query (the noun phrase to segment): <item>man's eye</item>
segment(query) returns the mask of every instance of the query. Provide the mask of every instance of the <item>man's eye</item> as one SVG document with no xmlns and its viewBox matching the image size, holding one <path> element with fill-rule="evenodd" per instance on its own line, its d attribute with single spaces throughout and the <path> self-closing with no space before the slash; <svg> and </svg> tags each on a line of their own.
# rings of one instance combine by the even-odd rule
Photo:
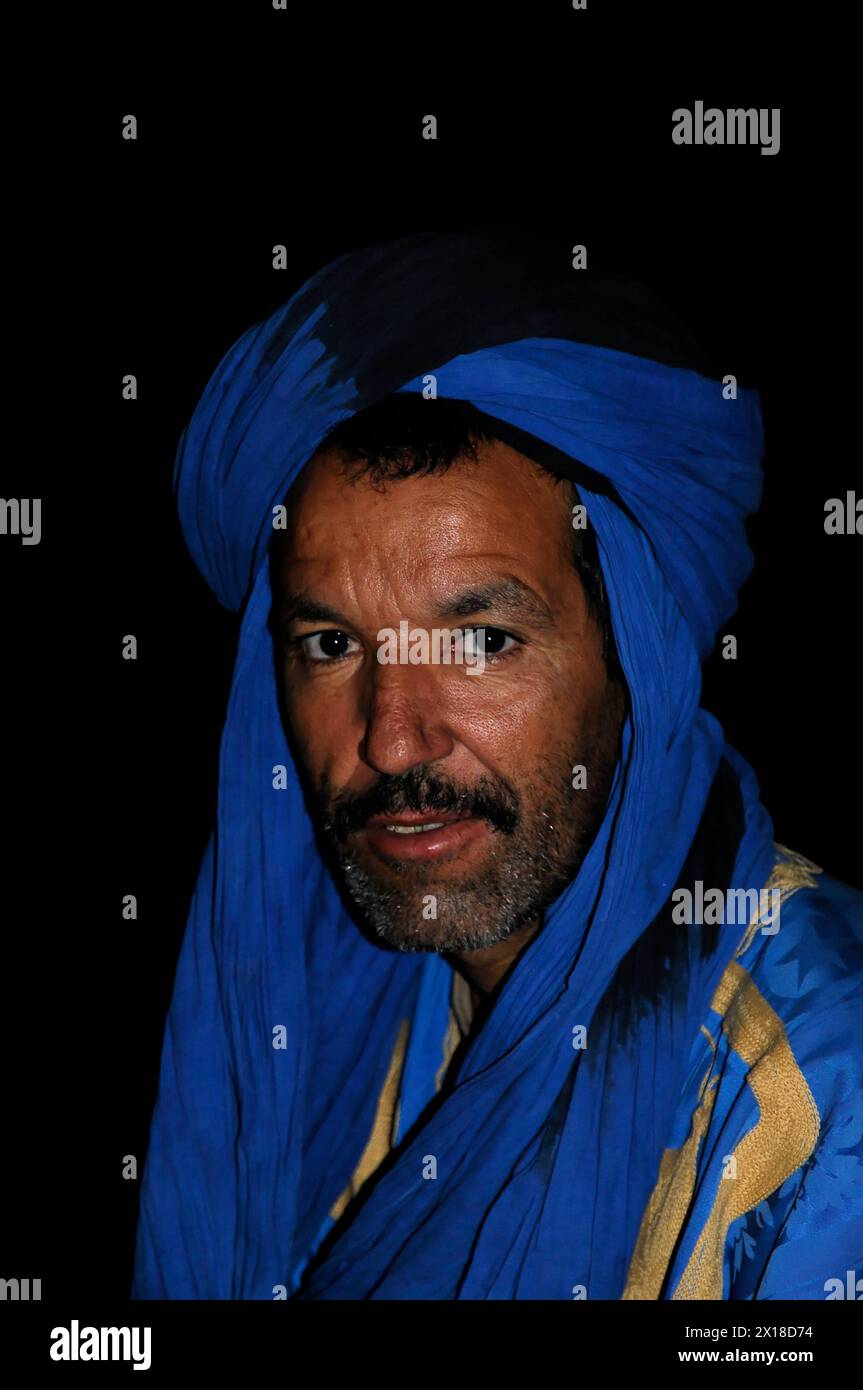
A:
<svg viewBox="0 0 863 1390">
<path fill-rule="evenodd" d="M 475 659 L 480 652 L 486 658 L 506 655 L 515 648 L 517 640 L 512 634 L 495 627 L 463 628 L 465 657 Z"/>
<path fill-rule="evenodd" d="M 299 639 L 304 657 L 311 662 L 322 663 L 331 663 L 351 654 L 357 649 L 359 644 L 347 634 L 339 630 L 328 630 L 308 635 Z"/>
</svg>

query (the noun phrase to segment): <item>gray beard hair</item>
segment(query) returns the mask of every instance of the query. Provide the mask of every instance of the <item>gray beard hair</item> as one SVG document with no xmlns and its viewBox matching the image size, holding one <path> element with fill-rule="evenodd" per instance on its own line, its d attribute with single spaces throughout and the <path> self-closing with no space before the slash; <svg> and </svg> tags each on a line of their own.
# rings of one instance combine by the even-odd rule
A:
<svg viewBox="0 0 863 1390">
<path fill-rule="evenodd" d="M 598 742 L 592 760 L 582 759 L 590 769 L 587 789 L 573 790 L 569 770 L 575 760 L 559 758 L 566 771 L 564 778 L 542 778 L 546 800 L 538 812 L 530 809 L 535 782 L 518 789 L 524 810 L 511 834 L 493 827 L 489 863 L 482 871 L 464 879 L 441 883 L 436 880 L 437 866 L 413 862 L 393 864 L 390 873 L 406 879 L 404 887 L 385 883 L 366 867 L 355 853 L 331 838 L 346 889 L 372 929 L 387 944 L 405 952 L 435 951 L 443 953 L 471 951 L 497 944 L 538 917 L 555 900 L 577 872 L 591 842 L 606 802 L 615 764 Z M 430 908 L 422 899 L 432 895 L 437 918 L 429 917 Z"/>
</svg>

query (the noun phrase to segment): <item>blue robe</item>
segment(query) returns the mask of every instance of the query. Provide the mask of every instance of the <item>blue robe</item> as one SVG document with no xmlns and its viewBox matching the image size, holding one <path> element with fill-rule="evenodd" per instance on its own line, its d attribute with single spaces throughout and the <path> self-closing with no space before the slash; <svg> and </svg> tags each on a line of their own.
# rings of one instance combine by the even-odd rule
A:
<svg viewBox="0 0 863 1390">
<path fill-rule="evenodd" d="M 852 1026 L 861 1000 L 861 896 L 780 852 L 752 770 L 700 704 L 700 664 L 730 616 L 751 563 L 743 522 L 760 501 L 763 437 L 757 393 L 722 390 L 680 328 L 643 292 L 602 277 L 570 276 L 557 287 L 479 233 L 410 238 L 346 255 L 316 275 L 279 311 L 244 335 L 218 366 L 179 445 L 176 483 L 181 521 L 192 556 L 222 602 L 244 614 L 221 748 L 217 822 L 201 870 L 175 979 L 143 1185 L 133 1290 L 134 1298 L 608 1299 L 678 1297 L 826 1297 L 861 1274 L 861 1047 Z M 605 817 L 579 872 L 559 896 L 440 1091 L 436 1089 L 452 979 L 443 960 L 389 951 L 360 934 L 322 860 L 279 716 L 268 616 L 271 598 L 266 554 L 278 505 L 329 427 L 392 391 L 426 392 L 431 380 L 439 397 L 463 400 L 585 470 L 579 490 L 597 541 L 630 708 Z M 757 924 L 677 926 L 668 916 L 673 893 L 684 882 L 755 894 L 779 873 L 788 900 L 774 934 Z M 397 1145 L 333 1231 L 331 1212 L 363 1157 L 400 1036 L 407 1041 L 399 1076 Z"/>
</svg>

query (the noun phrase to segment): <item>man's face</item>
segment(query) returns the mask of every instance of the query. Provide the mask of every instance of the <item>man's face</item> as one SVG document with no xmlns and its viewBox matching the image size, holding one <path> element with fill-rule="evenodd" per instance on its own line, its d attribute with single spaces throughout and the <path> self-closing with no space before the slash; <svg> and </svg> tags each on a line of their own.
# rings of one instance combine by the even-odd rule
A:
<svg viewBox="0 0 863 1390">
<path fill-rule="evenodd" d="M 576 872 L 601 817 L 616 760 L 624 694 L 606 678 L 600 637 L 571 558 L 570 490 L 507 445 L 498 441 L 479 446 L 477 461 L 459 461 L 448 470 L 374 486 L 365 478 L 349 482 L 342 454 L 323 450 L 313 457 L 292 494 L 287 531 L 275 533 L 273 626 L 282 642 L 282 692 L 292 741 L 347 891 L 381 938 L 404 950 L 465 951 L 491 946 L 538 918 Z M 442 662 L 380 662 L 382 629 L 398 630 L 405 620 L 409 631 L 467 630 L 467 661 L 482 628 L 483 670 Z M 573 788 L 574 765 L 585 765 L 587 785 Z"/>
</svg>

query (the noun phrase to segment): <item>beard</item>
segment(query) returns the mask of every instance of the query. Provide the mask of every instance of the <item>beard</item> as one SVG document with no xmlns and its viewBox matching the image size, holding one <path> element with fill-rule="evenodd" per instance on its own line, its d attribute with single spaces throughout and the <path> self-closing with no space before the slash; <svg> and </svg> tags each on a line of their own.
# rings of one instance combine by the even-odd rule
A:
<svg viewBox="0 0 863 1390">
<path fill-rule="evenodd" d="M 326 778 L 317 791 L 322 827 L 346 892 L 368 925 L 387 944 L 404 952 L 433 951 L 452 954 L 496 945 L 541 916 L 576 874 L 599 827 L 614 774 L 619 728 L 613 721 L 603 722 L 588 748 L 575 757 L 562 746 L 545 755 L 517 787 L 504 778 L 486 775 L 470 787 L 458 785 L 433 765 L 421 764 L 398 776 L 383 775 L 366 794 L 334 793 Z M 460 873 L 457 858 L 441 863 L 393 860 L 384 867 L 356 842 L 357 833 L 373 815 L 409 812 L 455 812 L 484 819 L 493 833 L 485 841 L 483 862 Z M 588 768 L 587 788 L 572 789 L 572 766 L 580 762 Z"/>
</svg>

